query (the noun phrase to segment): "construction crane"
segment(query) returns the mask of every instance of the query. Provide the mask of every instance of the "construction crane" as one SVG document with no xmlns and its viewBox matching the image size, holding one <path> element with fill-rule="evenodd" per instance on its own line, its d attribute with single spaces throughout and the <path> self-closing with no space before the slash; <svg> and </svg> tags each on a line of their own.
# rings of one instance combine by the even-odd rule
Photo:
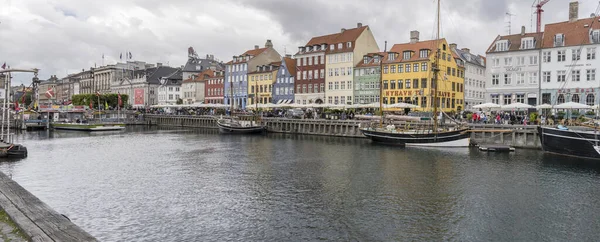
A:
<svg viewBox="0 0 600 242">
<path fill-rule="evenodd" d="M 536 7 L 537 21 L 537 27 L 536 32 L 539 33 L 541 32 L 541 17 L 543 12 L 544 12 L 542 8 L 545 4 L 549 2 L 551 0 L 542 0 L 544 1 L 540 1 L 535 7 Z"/>
</svg>

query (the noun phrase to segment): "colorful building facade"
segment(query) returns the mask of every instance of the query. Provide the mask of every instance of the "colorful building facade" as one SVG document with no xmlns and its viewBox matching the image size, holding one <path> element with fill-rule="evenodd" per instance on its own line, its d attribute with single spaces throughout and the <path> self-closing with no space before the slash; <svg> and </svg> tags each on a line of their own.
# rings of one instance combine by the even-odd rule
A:
<svg viewBox="0 0 600 242">
<path fill-rule="evenodd" d="M 278 70 L 276 79 L 273 85 L 273 94 L 272 92 L 273 99 L 273 103 L 279 104 L 284 103 L 294 103 L 294 91 L 296 72 L 296 60 L 291 58 L 291 56 L 285 56 L 282 60 Z"/>
<path fill-rule="evenodd" d="M 273 103 L 273 99 L 272 95 L 273 85 L 279 69 L 280 62 L 275 62 L 265 65 L 257 66 L 256 71 L 252 72 L 248 74 L 248 89 L 249 91 L 247 103 L 249 105 Z"/>
<path fill-rule="evenodd" d="M 220 71 L 215 71 L 213 76 L 209 77 L 206 81 L 205 90 L 205 95 L 204 102 L 207 103 L 223 104 L 224 90 L 224 75 L 225 71 L 219 70 Z"/>
<path fill-rule="evenodd" d="M 387 55 L 387 53 L 379 52 L 381 53 L 370 53 L 363 56 L 363 60 L 354 68 L 354 104 L 367 104 L 379 102 L 380 98 L 380 88 L 381 62 Z"/>
</svg>

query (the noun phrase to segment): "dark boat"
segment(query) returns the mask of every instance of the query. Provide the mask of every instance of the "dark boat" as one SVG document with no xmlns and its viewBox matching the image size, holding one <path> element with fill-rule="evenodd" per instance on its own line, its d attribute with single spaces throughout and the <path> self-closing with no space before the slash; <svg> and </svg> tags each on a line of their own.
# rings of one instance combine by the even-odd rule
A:
<svg viewBox="0 0 600 242">
<path fill-rule="evenodd" d="M 541 142 L 542 148 L 545 152 L 588 159 L 600 159 L 600 140 L 599 138 L 600 132 L 596 132 L 592 130 L 580 130 L 562 129 L 551 127 L 546 127 L 538 126 L 537 130 Z"/>
<path fill-rule="evenodd" d="M 7 157 L 12 158 L 23 158 L 27 157 L 28 153 L 27 149 L 25 146 L 18 144 L 14 144 L 7 148 Z"/>
<path fill-rule="evenodd" d="M 416 146 L 439 147 L 468 147 L 470 144 L 470 136 L 467 129 L 459 129 L 451 131 L 432 133 L 434 132 L 425 132 L 422 130 L 399 132 L 392 130 L 365 128 L 360 131 L 373 141 L 380 143 L 404 146 Z"/>
<path fill-rule="evenodd" d="M 217 125 L 221 133 L 228 134 L 258 134 L 262 133 L 266 131 L 265 125 L 258 125 L 253 121 L 240 121 L 232 119 L 222 119 L 224 118 L 217 120 Z"/>
</svg>

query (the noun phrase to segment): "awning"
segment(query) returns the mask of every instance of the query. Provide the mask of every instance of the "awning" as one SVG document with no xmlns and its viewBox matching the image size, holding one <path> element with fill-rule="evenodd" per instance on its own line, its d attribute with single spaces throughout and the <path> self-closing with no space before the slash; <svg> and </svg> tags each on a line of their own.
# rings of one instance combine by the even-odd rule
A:
<svg viewBox="0 0 600 242">
<path fill-rule="evenodd" d="M 285 99 L 285 104 L 289 104 L 293 101 L 291 99 L 287 99 L 286 101 Z"/>
<path fill-rule="evenodd" d="M 284 100 L 282 99 L 278 101 L 277 104 L 281 104 Z"/>
</svg>

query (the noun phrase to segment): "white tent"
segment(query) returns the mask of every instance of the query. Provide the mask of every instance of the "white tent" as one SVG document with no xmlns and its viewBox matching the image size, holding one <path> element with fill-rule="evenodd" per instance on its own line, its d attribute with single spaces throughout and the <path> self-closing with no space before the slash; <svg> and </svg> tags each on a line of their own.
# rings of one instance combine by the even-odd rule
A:
<svg viewBox="0 0 600 242">
<path fill-rule="evenodd" d="M 535 107 L 538 109 L 551 109 L 553 106 L 549 104 L 542 104 Z"/>
<path fill-rule="evenodd" d="M 588 105 L 583 104 L 574 102 L 569 102 L 565 103 L 557 105 L 554 106 L 554 109 L 592 109 L 592 107 Z"/>
<path fill-rule="evenodd" d="M 360 104 L 359 107 L 362 108 L 380 108 L 380 103 L 378 102 L 373 102 L 375 103 L 364 104 Z M 386 105 L 383 105 L 384 108 L 386 108 Z"/>
<path fill-rule="evenodd" d="M 508 105 L 504 105 L 500 108 L 502 109 L 505 110 L 511 110 L 518 109 L 522 110 L 526 109 L 533 108 L 533 106 L 526 104 L 524 104 L 519 102 L 515 102 Z"/>
<path fill-rule="evenodd" d="M 418 108 L 419 106 L 411 104 L 400 102 L 399 103 L 391 104 L 392 105 L 387 105 L 387 108 Z"/>
<path fill-rule="evenodd" d="M 480 109 L 480 108 L 482 109 L 491 108 L 489 109 L 494 108 L 500 108 L 501 106 L 497 104 L 493 103 L 485 103 L 481 104 L 473 106 L 473 108 Z"/>
</svg>

